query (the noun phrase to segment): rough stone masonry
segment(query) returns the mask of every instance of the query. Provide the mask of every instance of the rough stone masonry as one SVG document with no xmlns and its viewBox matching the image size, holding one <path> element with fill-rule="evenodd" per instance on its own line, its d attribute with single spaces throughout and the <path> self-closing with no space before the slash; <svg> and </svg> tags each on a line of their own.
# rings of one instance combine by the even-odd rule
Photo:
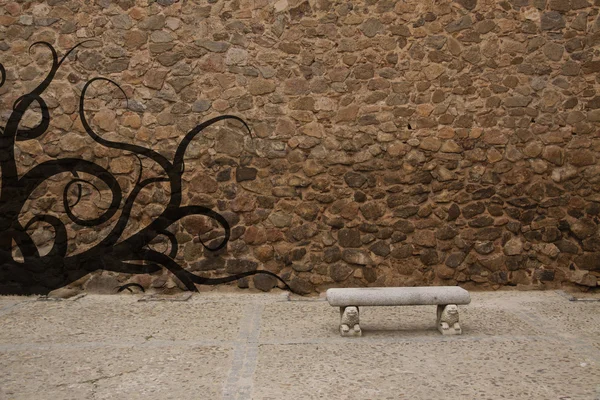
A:
<svg viewBox="0 0 600 400">
<path fill-rule="evenodd" d="M 111 170 L 126 194 L 138 177 L 138 161 L 129 153 L 100 146 L 85 134 L 78 116 L 78 99 L 85 81 L 101 75 L 116 81 L 128 96 L 128 104 L 115 86 L 98 82 L 85 107 L 94 129 L 104 137 L 150 147 L 171 158 L 182 136 L 200 122 L 227 113 L 245 119 L 253 130 L 251 135 L 238 125 L 223 123 L 193 141 L 186 156 L 184 200 L 220 211 L 232 225 L 232 237 L 227 249 L 213 255 L 201 246 L 220 234 L 204 217 L 190 217 L 171 227 L 181 246 L 175 261 L 195 272 L 217 277 L 259 268 L 281 274 L 298 293 L 315 293 L 334 286 L 460 285 L 466 288 L 496 289 L 504 285 L 551 288 L 567 285 L 595 288 L 600 272 L 600 164 L 600 0 L 482 0 L 434 1 L 224 0 L 0 1 L 0 59 L 7 71 L 7 82 L 0 90 L 1 121 L 4 126 L 16 99 L 42 81 L 50 65 L 47 51 L 28 48 L 35 41 L 49 41 L 62 54 L 76 44 L 93 38 L 67 59 L 44 96 L 52 114 L 51 128 L 40 140 L 17 142 L 20 174 L 47 159 L 81 156 Z M 72 283 L 73 290 L 112 291 L 119 283 L 134 282 L 160 290 L 179 290 L 180 283 L 167 270 L 147 276 L 98 272 Z M 35 191 L 22 211 L 23 223 L 42 212 L 64 217 L 62 192 L 69 177 L 60 175 Z M 168 188 L 157 184 L 141 192 L 127 232 L 132 233 L 151 222 L 169 198 Z M 100 242 L 113 221 L 100 230 L 69 225 L 69 252 L 74 253 Z M 75 211 L 91 219 L 110 201 L 87 186 Z M 40 222 L 28 228 L 42 254 L 54 241 L 51 227 Z M 268 275 L 238 282 L 239 286 L 270 290 L 277 282 Z M 158 237 L 155 248 L 168 249 L 167 239 Z M 24 121 L 34 126 L 39 118 L 33 111 Z"/>
</svg>

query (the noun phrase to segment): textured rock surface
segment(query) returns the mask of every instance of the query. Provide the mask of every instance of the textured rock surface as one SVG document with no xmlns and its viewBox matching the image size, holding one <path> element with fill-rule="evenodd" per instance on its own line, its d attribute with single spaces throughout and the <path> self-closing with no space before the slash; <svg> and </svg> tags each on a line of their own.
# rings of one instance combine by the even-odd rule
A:
<svg viewBox="0 0 600 400">
<path fill-rule="evenodd" d="M 48 70 L 49 52 L 37 47 L 28 55 L 29 44 L 43 39 L 63 53 L 77 43 L 93 38 L 68 58 L 44 95 L 51 112 L 51 129 L 38 141 L 17 142 L 16 156 L 21 174 L 47 159 L 78 157 L 99 163 L 116 175 L 125 195 L 130 193 L 138 175 L 138 161 L 130 154 L 98 145 L 85 134 L 78 116 L 78 96 L 85 81 L 103 75 L 119 83 L 129 98 L 126 110 L 120 93 L 105 82 L 94 83 L 85 106 L 93 128 L 104 137 L 152 148 L 172 159 L 180 139 L 200 121 L 230 113 L 248 121 L 252 135 L 236 123 L 221 123 L 204 132 L 187 147 L 182 203 L 204 205 L 227 215 L 233 234 L 227 249 L 211 255 L 200 244 L 218 240 L 222 232 L 207 219 L 191 217 L 170 228 L 180 242 L 176 262 L 208 277 L 261 268 L 280 274 L 302 293 L 319 292 L 333 286 L 461 285 L 467 288 L 497 288 L 502 285 L 554 288 L 564 284 L 595 286 L 600 275 L 598 220 L 600 213 L 599 125 L 600 121 L 600 21 L 597 1 L 455 1 L 357 2 L 298 1 L 212 2 L 131 1 L 82 3 L 77 1 L 25 3 L 0 0 L 0 61 L 7 69 L 7 82 L 0 90 L 0 119 L 3 127 L 16 98 L 38 85 Z M 109 273 L 97 279 L 82 278 L 71 286 L 109 292 L 114 285 L 133 282 L 160 290 L 180 290 L 181 283 L 164 270 L 142 278 Z M 124 236 L 129 236 L 156 218 L 169 200 L 170 188 L 159 183 L 141 191 Z M 22 212 L 23 225 L 40 212 L 64 217 L 62 190 L 70 178 L 59 174 L 53 183 L 33 192 Z M 100 242 L 110 229 L 109 223 L 97 229 L 69 225 L 69 255 Z M 74 211 L 83 219 L 97 218 L 109 200 L 88 186 Z M 51 226 L 38 222 L 28 229 L 41 252 L 50 250 L 54 236 Z M 267 291 L 273 282 L 267 278 L 244 281 Z M 169 240 L 160 236 L 152 246 L 168 252 Z M 34 127 L 38 120 L 33 112 L 23 124 Z"/>
</svg>

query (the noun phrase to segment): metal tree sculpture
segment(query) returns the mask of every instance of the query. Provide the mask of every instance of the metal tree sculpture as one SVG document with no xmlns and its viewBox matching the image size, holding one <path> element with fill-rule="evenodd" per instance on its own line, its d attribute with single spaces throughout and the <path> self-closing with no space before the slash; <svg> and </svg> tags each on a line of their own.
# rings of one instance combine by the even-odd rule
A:
<svg viewBox="0 0 600 400">
<path fill-rule="evenodd" d="M 219 278 L 200 277 L 182 268 L 174 259 L 178 250 L 177 237 L 167 229 L 185 216 L 200 215 L 216 221 L 224 231 L 224 238 L 215 246 L 209 246 L 200 239 L 200 243 L 209 251 L 224 249 L 230 237 L 230 226 L 223 216 L 209 208 L 195 205 L 182 206 L 182 175 L 185 169 L 184 156 L 189 143 L 206 128 L 222 120 L 238 120 L 249 131 L 248 125 L 240 118 L 230 115 L 220 116 L 201 123 L 185 135 L 177 148 L 172 162 L 156 151 L 137 145 L 104 139 L 94 132 L 85 115 L 85 94 L 92 83 L 102 80 L 113 84 L 124 94 L 119 85 L 110 79 L 99 77 L 91 79 L 84 85 L 79 101 L 79 116 L 86 133 L 99 145 L 129 152 L 138 157 L 140 172 L 134 187 L 125 199 L 116 178 L 106 169 L 93 162 L 75 158 L 60 158 L 43 162 L 19 176 L 15 159 L 15 141 L 35 140 L 46 132 L 50 123 L 50 113 L 42 95 L 54 78 L 57 71 L 68 55 L 82 43 L 76 45 L 59 60 L 57 52 L 50 43 L 36 42 L 29 47 L 43 46 L 50 50 L 52 57 L 52 66 L 45 79 L 34 89 L 16 100 L 6 126 L 0 129 L 0 166 L 2 177 L 0 196 L 0 294 L 46 293 L 74 281 L 95 270 L 105 270 L 135 274 L 152 273 L 164 268 L 170 271 L 191 291 L 197 291 L 196 284 L 215 285 L 230 282 L 250 275 L 265 274 L 275 277 L 289 290 L 289 286 L 277 275 L 268 271 L 256 270 Z M 23 226 L 18 220 L 25 203 L 35 189 L 48 179 L 60 173 L 68 173 L 73 176 L 62 192 L 64 211 L 73 223 L 87 227 L 96 227 L 110 220 L 121 209 L 120 214 L 108 235 L 93 247 L 78 254 L 67 256 L 68 242 L 66 226 L 58 217 L 47 214 L 35 215 Z M 159 182 L 166 182 L 170 187 L 170 198 L 163 212 L 148 225 L 128 238 L 122 238 L 136 200 L 142 189 Z M 81 184 L 88 184 L 100 191 L 92 182 L 81 178 L 80 174 L 87 174 L 104 183 L 113 196 L 110 205 L 97 219 L 82 219 L 75 215 L 68 200 L 69 190 L 75 185 L 78 201 L 81 197 Z M 49 252 L 42 256 L 26 229 L 39 222 L 48 224 L 54 229 L 54 242 Z M 41 112 L 41 120 L 33 128 L 20 128 L 24 114 L 36 102 Z M 150 159 L 160 166 L 166 176 L 142 179 L 142 158 Z M 159 235 L 165 236 L 171 244 L 167 254 L 152 249 L 148 244 Z M 0 63 L 0 88 L 6 83 L 6 70 Z M 14 242 L 20 250 L 23 259 L 15 260 L 12 252 Z"/>
</svg>

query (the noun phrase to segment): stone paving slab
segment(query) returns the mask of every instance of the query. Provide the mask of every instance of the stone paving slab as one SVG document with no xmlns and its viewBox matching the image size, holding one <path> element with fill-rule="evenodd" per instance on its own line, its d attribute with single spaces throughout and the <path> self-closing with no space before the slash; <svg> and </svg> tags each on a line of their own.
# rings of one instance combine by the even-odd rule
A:
<svg viewBox="0 0 600 400">
<path fill-rule="evenodd" d="M 162 347 L 147 345 L 136 345 L 123 347 L 105 344 L 94 347 L 82 348 L 43 350 L 32 349 L 0 352 L 0 399 L 111 399 L 115 398 L 144 399 L 220 398 L 222 394 L 222 387 L 231 365 L 231 348 L 212 346 L 181 346 L 173 345 Z"/>
<path fill-rule="evenodd" d="M 550 326 L 554 325 L 562 328 L 559 333 L 566 337 L 576 337 L 584 335 L 593 338 L 600 338 L 600 302 L 570 302 L 551 303 L 543 304 L 538 303 L 532 304 L 532 313 L 546 324 Z"/>
<path fill-rule="evenodd" d="M 2 318 L 3 327 L 0 331 L 0 344 L 6 342 L 16 343 L 47 342 L 70 343 L 92 341 L 111 341 L 116 337 L 126 337 L 132 340 L 144 340 L 149 337 L 161 340 L 233 340 L 237 335 L 243 307 L 240 303 L 226 302 L 215 304 L 200 302 L 137 302 L 139 296 L 126 295 L 120 296 L 93 296 L 89 295 L 75 302 L 67 301 L 33 301 L 25 303 L 5 314 Z"/>
<path fill-rule="evenodd" d="M 264 293 L 210 291 L 194 295 L 186 301 L 137 302 L 144 294 L 88 295 L 76 301 L 38 301 L 32 297 L 0 298 L 0 399 L 198 399 L 248 400 L 253 399 L 404 399 L 457 398 L 513 399 L 600 399 L 600 302 L 573 302 L 554 292 L 471 292 L 472 304 L 459 306 L 463 336 L 444 337 L 435 329 L 435 306 L 399 307 L 362 307 L 361 313 L 364 337 L 343 339 L 338 333 L 339 309 L 329 305 L 324 298 L 303 298 L 282 292 Z"/>
<path fill-rule="evenodd" d="M 490 339 L 475 341 L 468 339 L 394 343 L 325 343 L 300 345 L 261 345 L 259 354 L 254 399 L 316 398 L 373 399 L 421 399 L 444 398 L 469 399 L 496 398 L 531 399 L 591 399 L 596 392 L 600 396 L 600 370 L 595 361 L 579 348 L 548 341 L 522 338 L 498 340 Z M 535 359 L 527 356 L 536 353 Z"/>
</svg>

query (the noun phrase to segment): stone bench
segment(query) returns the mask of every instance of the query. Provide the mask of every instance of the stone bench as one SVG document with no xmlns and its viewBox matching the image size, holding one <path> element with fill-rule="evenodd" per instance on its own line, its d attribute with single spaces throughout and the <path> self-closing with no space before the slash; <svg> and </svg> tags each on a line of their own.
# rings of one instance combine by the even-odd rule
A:
<svg viewBox="0 0 600 400">
<path fill-rule="evenodd" d="M 340 332 L 342 336 L 361 336 L 362 332 L 359 323 L 359 306 L 400 306 L 423 305 L 437 305 L 437 328 L 444 335 L 457 335 L 462 333 L 459 323 L 458 309 L 457 304 L 470 304 L 470 296 L 467 290 L 456 286 L 449 286 L 437 287 L 395 287 L 373 288 L 336 288 L 328 289 L 326 293 L 327 300 L 331 306 L 340 307 L 341 320 L 340 325 Z"/>
</svg>

